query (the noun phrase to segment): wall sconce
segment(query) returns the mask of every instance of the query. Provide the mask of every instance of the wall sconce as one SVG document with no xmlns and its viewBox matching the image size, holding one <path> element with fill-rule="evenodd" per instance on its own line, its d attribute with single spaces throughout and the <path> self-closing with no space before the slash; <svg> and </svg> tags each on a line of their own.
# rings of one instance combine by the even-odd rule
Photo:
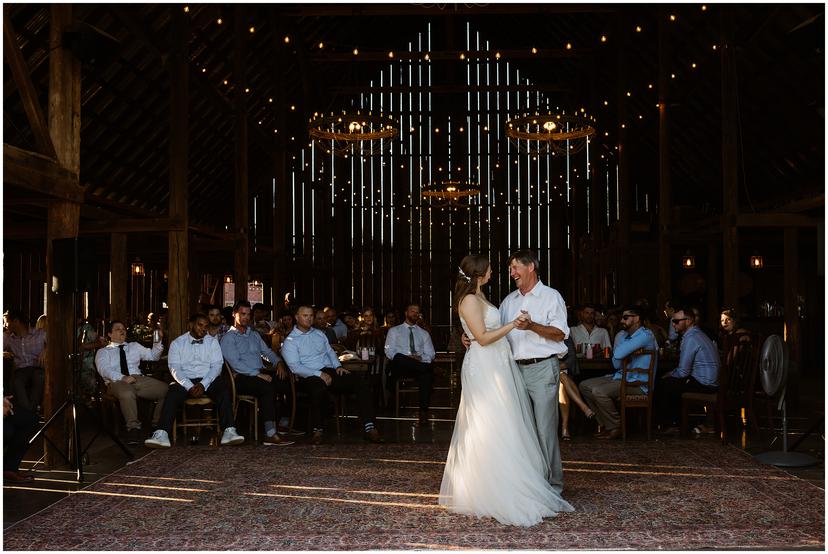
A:
<svg viewBox="0 0 828 554">
<path fill-rule="evenodd" d="M 760 255 L 754 255 L 750 257 L 750 267 L 753 269 L 759 269 L 763 268 L 763 257 Z"/>
<path fill-rule="evenodd" d="M 694 256 L 690 254 L 689 249 L 682 258 L 682 269 L 695 269 L 695 260 Z"/>
<path fill-rule="evenodd" d="M 131 264 L 131 274 L 134 276 L 145 276 L 144 264 L 139 260 L 141 259 L 136 258 L 136 261 Z"/>
<path fill-rule="evenodd" d="M 228 274 L 224 276 L 224 282 L 227 283 L 233 283 L 233 276 L 229 274 Z"/>
</svg>

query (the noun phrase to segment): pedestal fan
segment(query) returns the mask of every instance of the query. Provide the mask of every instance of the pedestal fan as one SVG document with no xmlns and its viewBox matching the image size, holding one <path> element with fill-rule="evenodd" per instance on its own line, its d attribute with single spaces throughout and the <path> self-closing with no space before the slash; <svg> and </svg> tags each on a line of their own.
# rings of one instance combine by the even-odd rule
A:
<svg viewBox="0 0 828 554">
<path fill-rule="evenodd" d="M 781 467 L 804 467 L 816 464 L 817 460 L 811 455 L 788 451 L 787 432 L 786 395 L 786 386 L 788 377 L 789 363 L 787 351 L 780 335 L 771 335 L 764 341 L 759 358 L 759 373 L 762 386 L 770 401 L 773 396 L 778 394 L 778 408 L 782 413 L 782 434 L 783 450 L 760 453 L 754 456 L 758 462 Z"/>
</svg>

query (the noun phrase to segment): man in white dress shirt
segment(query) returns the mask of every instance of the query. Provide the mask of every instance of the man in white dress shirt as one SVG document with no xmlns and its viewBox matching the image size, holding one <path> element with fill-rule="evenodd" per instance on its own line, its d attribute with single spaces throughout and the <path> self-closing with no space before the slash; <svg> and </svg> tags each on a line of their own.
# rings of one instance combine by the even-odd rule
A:
<svg viewBox="0 0 828 554">
<path fill-rule="evenodd" d="M 558 291 L 545 285 L 540 281 L 537 270 L 539 263 L 535 254 L 529 250 L 521 250 L 513 253 L 509 260 L 510 275 L 519 288 L 504 299 L 499 308 L 502 324 L 510 323 L 523 313 L 528 317 L 507 335 L 514 358 L 523 376 L 527 391 L 532 401 L 536 426 L 541 449 L 547 460 L 549 473 L 547 478 L 551 486 L 560 493 L 563 489 L 563 478 L 558 437 L 559 406 L 558 401 L 560 378 L 558 354 L 566 353 L 568 349 L 564 342 L 569 335 L 565 302 Z"/>
<path fill-rule="evenodd" d="M 222 375 L 223 357 L 219 342 L 208 333 L 209 321 L 205 314 L 198 313 L 191 316 L 189 323 L 190 331 L 178 337 L 171 343 L 168 356 L 168 364 L 170 372 L 175 381 L 170 386 L 164 402 L 158 428 L 151 437 L 144 442 L 146 446 L 152 448 L 167 448 L 171 446 L 169 438 L 178 408 L 183 404 L 187 397 L 198 398 L 206 395 L 214 402 L 218 411 L 220 427 L 224 430 L 221 440 L 221 445 L 236 445 L 244 442 L 244 437 L 237 434 L 234 421 L 231 390 L 226 378 Z"/>
<path fill-rule="evenodd" d="M 609 335 L 606 329 L 597 326 L 595 322 L 596 310 L 595 305 L 587 303 L 583 305 L 579 315 L 580 324 L 569 329 L 577 352 L 586 354 L 583 345 L 588 344 L 594 345 L 599 344 L 602 350 L 611 346 Z"/>
<path fill-rule="evenodd" d="M 435 350 L 429 333 L 417 324 L 422 318 L 419 304 L 411 304 L 406 307 L 405 316 L 405 322 L 389 329 L 385 343 L 385 353 L 388 360 L 388 375 L 386 386 L 393 398 L 396 384 L 400 377 L 412 377 L 417 379 L 419 388 L 419 423 L 423 425 L 428 423 L 428 410 L 434 373 L 432 362 L 435 356 Z"/>
<path fill-rule="evenodd" d="M 126 343 L 126 328 L 123 322 L 114 319 L 109 326 L 110 343 L 96 352 L 95 366 L 107 385 L 107 392 L 117 398 L 126 423 L 128 444 L 140 444 L 142 439 L 141 422 L 138 417 L 137 397 L 157 401 L 152 420 L 153 427 L 159 422 L 162 406 L 162 402 L 168 391 L 168 385 L 161 381 L 142 374 L 139 365 L 142 360 L 158 361 L 163 351 L 163 330 L 160 334 L 159 342 L 153 343 L 151 350 L 136 342 Z"/>
</svg>

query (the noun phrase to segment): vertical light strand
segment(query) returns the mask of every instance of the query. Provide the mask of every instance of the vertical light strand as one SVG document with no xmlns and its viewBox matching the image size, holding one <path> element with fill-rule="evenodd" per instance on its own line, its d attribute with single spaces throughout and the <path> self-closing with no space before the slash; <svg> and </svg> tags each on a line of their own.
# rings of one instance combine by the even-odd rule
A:
<svg viewBox="0 0 828 554">
<path fill-rule="evenodd" d="M 487 219 L 488 223 L 486 236 L 487 242 L 487 250 L 491 259 L 495 259 L 492 251 L 491 230 L 494 224 L 493 217 L 493 206 L 496 199 L 492 187 L 491 175 L 492 171 L 491 138 L 491 132 L 486 132 L 486 162 L 485 167 L 486 171 L 487 211 Z M 486 40 L 486 121 L 485 128 L 490 130 L 491 112 L 492 108 L 491 103 L 491 90 L 490 92 L 491 75 L 490 44 Z M 498 279 L 498 288 L 499 286 L 499 277 Z"/>
<path fill-rule="evenodd" d="M 507 249 L 509 252 L 513 251 L 512 242 L 512 210 L 511 163 L 511 142 L 506 139 L 506 154 L 504 162 L 507 181 L 506 186 L 507 199 L 506 204 L 507 240 Z M 510 70 L 508 61 L 505 65 L 505 71 L 506 89 L 505 93 L 506 101 L 506 112 L 511 117 L 509 85 L 510 87 Z M 499 127 L 499 117 L 498 119 L 498 129 Z M 500 93 L 498 88 L 498 96 Z M 498 133 L 498 137 L 501 135 Z"/>
<path fill-rule="evenodd" d="M 519 148 L 515 150 L 516 180 L 516 194 L 517 208 L 516 212 L 517 230 L 517 241 L 518 245 L 522 245 L 526 244 L 522 236 L 522 232 L 523 228 L 522 223 L 523 199 L 521 183 L 521 164 L 522 158 Z M 515 92 L 515 109 L 518 114 L 521 110 L 521 96 L 518 88 Z M 515 82 L 519 88 L 520 82 L 520 70 L 515 70 Z"/>
<path fill-rule="evenodd" d="M 621 198 L 620 200 L 619 179 L 619 167 L 616 162 L 615 168 L 616 202 L 616 221 L 620 220 L 620 206 Z"/>
<path fill-rule="evenodd" d="M 610 193 L 609 174 L 609 170 L 605 171 L 606 181 L 605 189 L 606 197 L 606 225 L 609 226 L 611 222 L 610 219 Z"/>
</svg>

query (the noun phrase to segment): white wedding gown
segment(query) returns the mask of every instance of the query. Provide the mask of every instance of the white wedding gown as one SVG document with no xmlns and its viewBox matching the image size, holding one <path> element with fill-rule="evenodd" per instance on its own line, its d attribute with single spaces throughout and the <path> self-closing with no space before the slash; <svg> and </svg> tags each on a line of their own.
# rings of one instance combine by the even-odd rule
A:
<svg viewBox="0 0 828 554">
<path fill-rule="evenodd" d="M 440 491 L 439 504 L 456 513 L 492 517 L 503 524 L 529 526 L 539 523 L 545 517 L 554 517 L 559 512 L 575 511 L 547 482 L 548 465 L 539 445 L 530 401 L 521 375 L 513 359 L 508 341 L 503 338 L 487 346 L 472 343 L 464 358 L 461 375 L 462 393 Z M 488 331 L 500 326 L 499 311 L 488 302 L 484 321 Z M 462 317 L 461 323 L 467 335 L 473 336 Z"/>
</svg>

